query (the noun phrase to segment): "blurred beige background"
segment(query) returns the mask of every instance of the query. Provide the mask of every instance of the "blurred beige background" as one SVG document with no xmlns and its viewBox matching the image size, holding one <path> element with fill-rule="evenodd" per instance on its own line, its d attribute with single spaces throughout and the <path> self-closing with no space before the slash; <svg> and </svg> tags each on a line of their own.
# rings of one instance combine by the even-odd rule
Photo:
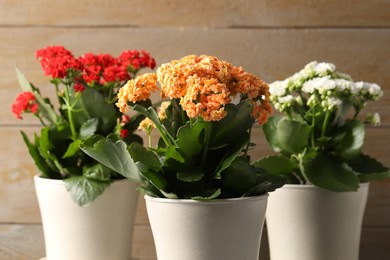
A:
<svg viewBox="0 0 390 260">
<path fill-rule="evenodd" d="M 205 54 L 217 56 L 256 74 L 269 82 L 287 77 L 312 60 L 334 62 L 339 70 L 352 75 L 353 79 L 379 83 L 386 94 L 379 102 L 370 106 L 367 110 L 380 112 L 382 119 L 381 127 L 367 129 L 365 151 L 390 167 L 390 0 L 316 0 L 224 0 L 143 0 L 70 0 L 66 1 L 54 0 L 0 0 L 0 211 L 0 260 L 37 259 L 44 256 L 43 234 L 32 180 L 32 176 L 37 172 L 19 133 L 22 128 L 31 134 L 39 129 L 39 124 L 30 116 L 21 121 L 15 119 L 10 111 L 11 104 L 20 91 L 14 69 L 15 65 L 36 85 L 41 87 L 49 96 L 53 94 L 48 78 L 44 77 L 39 64 L 35 59 L 35 51 L 49 45 L 63 45 L 77 56 L 87 52 L 118 54 L 125 49 L 145 49 L 156 58 L 157 65 L 190 54 Z M 390 257 L 390 180 L 372 183 L 365 216 L 361 244 L 361 260 L 384 260 Z M 133 250 L 134 256 L 141 260 L 156 259 L 153 241 L 142 197 L 137 217 Z M 253 156 L 260 156 L 271 152 L 264 142 L 261 132 L 257 128 L 254 141 L 259 143 Z M 264 233 L 260 259 L 269 259 L 266 232 Z"/>
</svg>

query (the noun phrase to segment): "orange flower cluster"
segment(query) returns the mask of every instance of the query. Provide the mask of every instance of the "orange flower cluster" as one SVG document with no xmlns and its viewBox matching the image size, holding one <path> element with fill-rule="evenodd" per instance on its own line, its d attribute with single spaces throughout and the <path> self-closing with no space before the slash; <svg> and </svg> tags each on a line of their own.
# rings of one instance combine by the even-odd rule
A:
<svg viewBox="0 0 390 260">
<path fill-rule="evenodd" d="M 146 100 L 150 97 L 151 93 L 156 91 L 159 89 L 156 83 L 157 79 L 157 75 L 154 73 L 147 73 L 137 77 L 134 79 L 128 81 L 123 87 L 119 89 L 118 96 L 118 101 L 116 104 L 120 111 L 124 112 L 128 111 L 128 102 L 132 102 L 134 103 L 138 101 Z"/>
<path fill-rule="evenodd" d="M 126 111 L 127 107 L 127 102 L 134 102 L 143 100 L 149 97 L 150 93 L 158 88 L 156 80 L 160 83 L 162 98 L 180 98 L 180 104 L 191 119 L 200 116 L 206 121 L 216 121 L 220 120 L 226 116 L 225 105 L 231 102 L 234 97 L 239 96 L 243 100 L 249 100 L 254 107 L 252 115 L 257 119 L 260 124 L 266 122 L 271 111 L 271 106 L 269 103 L 269 89 L 267 83 L 252 74 L 246 72 L 240 67 L 235 67 L 229 63 L 212 56 L 203 55 L 199 56 L 194 55 L 190 55 L 163 65 L 157 69 L 157 74 L 152 73 L 142 76 L 140 83 L 138 79 L 130 80 L 120 91 L 118 95 L 119 99 L 117 104 L 121 111 Z"/>
</svg>

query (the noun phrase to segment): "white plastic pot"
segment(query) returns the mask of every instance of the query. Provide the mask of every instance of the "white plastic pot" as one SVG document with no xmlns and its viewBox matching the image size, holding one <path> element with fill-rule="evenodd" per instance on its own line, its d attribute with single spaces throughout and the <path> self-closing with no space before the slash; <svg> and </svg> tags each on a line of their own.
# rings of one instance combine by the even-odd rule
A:
<svg viewBox="0 0 390 260">
<path fill-rule="evenodd" d="M 262 196 L 220 200 L 204 201 L 172 199 L 156 198 L 145 196 L 147 210 L 155 244 L 158 260 L 257 260 L 259 256 L 260 243 L 266 208 L 268 195 Z"/>
<path fill-rule="evenodd" d="M 126 179 L 113 182 L 98 198 L 86 207 L 80 207 L 73 201 L 62 180 L 57 180 L 47 179 L 36 176 L 34 180 L 41 216 L 45 241 L 46 255 L 46 260 L 105 260 L 109 259 L 122 260 L 131 260 L 131 253 L 134 221 L 139 194 L 136 190 L 137 184 Z"/>
<path fill-rule="evenodd" d="M 266 216 L 267 231 L 269 240 L 270 252 L 271 260 L 358 260 L 362 222 L 366 204 L 369 188 L 369 183 L 361 184 L 358 192 L 334 192 L 326 190 L 310 185 L 286 185 L 270 194 Z"/>
</svg>

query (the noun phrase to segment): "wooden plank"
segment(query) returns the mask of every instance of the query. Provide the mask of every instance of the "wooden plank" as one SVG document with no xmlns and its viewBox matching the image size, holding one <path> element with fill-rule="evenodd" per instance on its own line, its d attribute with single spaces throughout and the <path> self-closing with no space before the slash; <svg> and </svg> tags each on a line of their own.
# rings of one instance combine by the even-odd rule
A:
<svg viewBox="0 0 390 260">
<path fill-rule="evenodd" d="M 348 0 L 344 1 L 330 0 L 320 0 L 314 2 L 310 0 L 293 1 L 283 0 L 266 0 L 262 1 L 250 0 L 230 0 L 226 1 L 210 0 L 185 1 L 175 0 L 162 0 L 158 1 L 150 0 L 139 1 L 133 0 L 108 1 L 100 0 L 93 1 L 89 0 L 80 1 L 74 0 L 65 1 L 57 0 L 37 0 L 33 1 L 13 0 L 2 0 L 0 4 L 0 24 L 11 26 L 17 25 L 61 26 L 151 26 L 164 27 L 169 26 L 184 27 L 219 27 L 242 26 L 280 26 L 285 27 L 304 26 L 308 27 L 315 26 L 390 26 L 389 8 L 390 4 L 387 0 Z"/>
<path fill-rule="evenodd" d="M 44 242 L 43 233 L 41 225 L 8 225 L 0 224 L 0 259 L 5 260 L 37 260 L 44 256 Z"/>
<path fill-rule="evenodd" d="M 357 30 L 353 29 L 325 30 L 293 30 L 277 29 L 273 30 L 263 29 L 174 29 L 91 28 L 87 30 L 71 28 L 65 29 L 41 28 L 0 28 L 0 56 L 3 60 L 0 64 L 0 124 L 30 124 L 36 121 L 31 117 L 21 122 L 15 122 L 13 115 L 9 112 L 11 104 L 20 90 L 15 77 L 14 66 L 17 65 L 28 78 L 38 86 L 43 85 L 45 90 L 51 89 L 47 78 L 43 77 L 39 64 L 35 59 L 35 50 L 50 45 L 64 45 L 77 56 L 87 52 L 118 54 L 125 49 L 146 49 L 154 56 L 159 64 L 191 54 L 205 54 L 214 55 L 257 75 L 269 82 L 279 79 L 283 79 L 299 70 L 307 63 L 313 60 L 333 62 L 337 65 L 338 70 L 350 74 L 354 79 L 379 83 L 386 94 L 377 102 L 369 105 L 367 112 L 380 112 L 382 119 L 383 125 L 390 126 L 390 97 L 388 93 L 390 89 L 390 76 L 388 72 L 390 65 L 390 29 Z"/>
<path fill-rule="evenodd" d="M 0 259 L 5 260 L 25 260 L 38 259 L 45 255 L 44 246 L 44 241 L 42 229 L 40 225 L 0 225 Z M 360 251 L 360 260 L 387 260 L 390 253 L 390 249 L 387 244 L 390 238 L 390 228 L 364 227 L 362 231 Z M 139 260 L 155 260 L 156 256 L 153 239 L 150 227 L 146 225 L 137 225 L 134 230 L 133 247 L 133 256 Z M 260 260 L 269 260 L 269 252 L 266 226 L 263 231 L 260 253 Z"/>
<path fill-rule="evenodd" d="M 45 256 L 45 250 L 43 233 L 41 225 L 22 225 L 18 224 L 12 225 L 4 224 L 0 224 L 0 259 L 5 260 L 37 260 L 44 256 Z M 156 258 L 152 234 L 149 226 L 145 225 L 136 225 L 134 229 L 133 240 L 132 248 L 134 257 L 138 260 L 155 260 Z"/>
</svg>

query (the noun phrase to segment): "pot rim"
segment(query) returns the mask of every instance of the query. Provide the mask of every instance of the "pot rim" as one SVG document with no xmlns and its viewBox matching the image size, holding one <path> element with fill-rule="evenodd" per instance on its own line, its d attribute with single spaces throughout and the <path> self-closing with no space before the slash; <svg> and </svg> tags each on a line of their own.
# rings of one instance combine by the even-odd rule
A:
<svg viewBox="0 0 390 260">
<path fill-rule="evenodd" d="M 266 194 L 256 196 L 242 197 L 237 198 L 217 199 L 205 200 L 183 199 L 171 199 L 167 198 L 153 197 L 148 195 L 144 195 L 144 199 L 147 201 L 163 203 L 174 204 L 190 204 L 201 205 L 222 204 L 231 204 L 236 203 L 240 201 L 248 201 L 265 200 L 269 197 L 269 193 L 264 193 Z"/>
<path fill-rule="evenodd" d="M 324 189 L 319 187 L 312 184 L 286 184 L 280 188 L 278 189 L 283 189 L 281 188 L 288 189 L 320 189 L 324 190 L 331 191 L 331 190 Z M 369 186 L 370 183 L 369 182 L 359 183 L 359 188 L 361 188 Z"/>
<path fill-rule="evenodd" d="M 34 181 L 45 182 L 49 183 L 48 182 L 52 185 L 63 185 L 65 184 L 64 179 L 54 179 L 42 177 L 38 175 L 34 175 Z M 122 182 L 127 181 L 132 182 L 132 181 L 126 178 L 122 179 L 113 180 L 112 184 L 115 182 Z"/>
</svg>

